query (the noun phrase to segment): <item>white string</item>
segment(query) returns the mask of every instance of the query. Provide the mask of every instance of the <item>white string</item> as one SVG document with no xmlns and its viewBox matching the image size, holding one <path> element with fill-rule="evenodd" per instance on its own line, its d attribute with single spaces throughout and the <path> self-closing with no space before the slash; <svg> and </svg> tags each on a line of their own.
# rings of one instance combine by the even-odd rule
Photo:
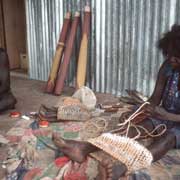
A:
<svg viewBox="0 0 180 180">
<path fill-rule="evenodd" d="M 142 104 L 129 118 L 122 123 L 120 123 L 117 125 L 121 127 L 120 128 L 110 131 L 111 133 L 119 131 L 123 129 L 124 127 L 125 131 L 121 132 L 122 133 L 120 134 L 125 133 L 127 134 L 124 136 L 128 137 L 128 135 L 130 127 L 134 127 L 136 130 L 138 134 L 132 139 L 136 139 L 140 137 L 145 137 L 149 136 L 152 137 L 156 137 L 160 136 L 166 132 L 167 128 L 165 124 L 161 124 L 157 126 L 150 132 L 142 126 L 138 125 L 135 125 L 130 122 L 141 114 L 143 113 L 139 111 L 147 104 L 151 104 L 148 102 L 146 102 Z M 159 134 L 154 135 L 154 132 L 161 127 L 165 127 L 164 128 Z M 145 136 L 141 136 L 141 133 L 139 129 L 138 128 L 142 129 L 147 135 Z M 125 125 L 127 125 L 127 127 L 125 130 Z"/>
<path fill-rule="evenodd" d="M 139 136 L 143 138 L 144 138 L 148 136 L 152 137 L 156 137 L 160 136 L 165 133 L 166 129 L 167 131 L 167 126 L 164 124 L 160 124 L 157 126 L 150 132 L 142 126 L 138 125 L 135 126 L 137 127 L 144 130 L 145 132 L 146 133 L 148 134 L 145 136 Z M 154 132 L 158 130 L 156 129 L 162 128 L 160 127 L 164 127 L 164 129 L 159 133 L 154 135 Z"/>
<path fill-rule="evenodd" d="M 136 114 L 147 104 L 151 104 L 148 102 L 146 102 L 142 104 L 130 117 L 122 123 L 118 124 L 118 126 L 122 126 L 127 124 L 129 122 L 136 117 Z"/>
</svg>

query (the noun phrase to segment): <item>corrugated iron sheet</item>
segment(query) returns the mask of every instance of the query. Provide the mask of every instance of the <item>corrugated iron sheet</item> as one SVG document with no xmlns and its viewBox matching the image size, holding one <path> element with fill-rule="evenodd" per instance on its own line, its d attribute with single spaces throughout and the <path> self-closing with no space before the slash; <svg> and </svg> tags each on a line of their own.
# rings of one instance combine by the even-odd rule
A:
<svg viewBox="0 0 180 180">
<path fill-rule="evenodd" d="M 157 40 L 162 36 L 165 31 L 169 30 L 174 23 L 180 23 L 180 0 L 26 0 L 26 7 L 28 46 L 28 52 L 30 64 L 30 79 L 47 80 L 52 62 L 52 58 L 54 54 L 56 45 L 62 25 L 64 14 L 68 11 L 74 12 L 79 11 L 83 12 L 84 6 L 88 4 L 92 9 L 91 32 L 89 47 L 89 55 L 87 71 L 87 85 L 94 90 L 100 92 L 109 92 L 117 95 L 121 95 L 125 93 L 125 89 L 135 89 L 147 95 L 151 94 L 154 87 L 158 69 L 163 60 L 162 56 L 158 51 L 156 47 Z M 76 40 L 73 54 L 69 69 L 69 73 L 67 79 L 67 84 L 73 85 L 75 80 L 77 59 L 80 39 L 80 29 L 79 29 Z"/>
</svg>

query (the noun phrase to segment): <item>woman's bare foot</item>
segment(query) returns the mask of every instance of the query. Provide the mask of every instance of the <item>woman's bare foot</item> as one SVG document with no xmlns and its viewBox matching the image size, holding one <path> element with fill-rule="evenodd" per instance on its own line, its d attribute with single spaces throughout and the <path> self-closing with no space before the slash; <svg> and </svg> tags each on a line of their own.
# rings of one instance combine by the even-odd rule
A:
<svg viewBox="0 0 180 180">
<path fill-rule="evenodd" d="M 89 143 L 83 142 L 72 140 L 65 140 L 58 136 L 57 134 L 53 133 L 52 138 L 52 139 L 54 143 L 61 151 L 62 152 L 70 158 L 70 159 L 79 163 L 81 163 L 86 160 L 86 156 L 90 153 L 95 151 L 98 150 L 97 148 Z"/>
<path fill-rule="evenodd" d="M 107 160 L 103 160 L 102 162 L 102 166 L 105 168 L 106 176 L 106 180 L 112 180 L 113 175 L 112 172 L 113 166 L 112 162 L 106 159 Z"/>
<path fill-rule="evenodd" d="M 109 160 L 105 159 L 107 160 L 103 160 L 102 163 L 101 163 L 104 168 L 104 173 L 106 174 L 103 174 L 103 178 L 105 178 L 102 180 L 117 180 L 121 177 L 124 176 L 127 170 L 126 166 L 120 162 L 118 163 L 113 163 Z"/>
</svg>

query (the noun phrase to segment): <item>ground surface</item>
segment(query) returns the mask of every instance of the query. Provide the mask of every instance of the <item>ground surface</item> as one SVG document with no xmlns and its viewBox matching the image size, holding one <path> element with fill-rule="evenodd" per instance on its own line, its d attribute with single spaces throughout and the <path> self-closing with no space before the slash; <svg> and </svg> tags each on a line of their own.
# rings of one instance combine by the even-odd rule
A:
<svg viewBox="0 0 180 180">
<path fill-rule="evenodd" d="M 20 76 L 14 73 L 11 77 L 11 87 L 12 91 L 18 102 L 17 102 L 16 106 L 15 111 L 18 111 L 24 114 L 31 111 L 38 111 L 39 108 L 41 104 L 49 105 L 50 106 L 55 106 L 58 101 L 59 97 L 44 93 L 45 82 L 33 80 L 29 80 L 26 76 Z M 2 114 L 0 114 L 0 134 L 5 134 L 9 129 L 13 127 L 16 122 L 16 119 L 11 119 L 13 118 L 9 117 L 10 112 L 15 110 L 9 110 Z M 119 100 L 113 96 L 109 94 L 102 94 L 98 93 L 96 94 L 97 96 L 98 102 L 103 103 L 112 102 L 116 102 Z M 74 91 L 74 88 L 65 88 L 63 95 L 72 95 Z M 4 156 L 5 158 L 6 150 L 5 152 L 5 147 L 0 147 L 0 159 L 1 161 Z M 4 172 L 0 165 L 0 179 L 2 179 Z"/>
</svg>

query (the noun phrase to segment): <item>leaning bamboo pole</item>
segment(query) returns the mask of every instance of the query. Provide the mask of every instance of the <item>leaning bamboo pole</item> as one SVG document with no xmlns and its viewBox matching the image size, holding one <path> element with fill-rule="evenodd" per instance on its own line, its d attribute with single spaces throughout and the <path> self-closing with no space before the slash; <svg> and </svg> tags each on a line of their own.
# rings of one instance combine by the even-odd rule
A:
<svg viewBox="0 0 180 180">
<path fill-rule="evenodd" d="M 88 6 L 85 7 L 84 18 L 83 27 L 82 34 L 83 34 L 82 36 L 80 48 L 78 61 L 77 74 L 77 80 L 76 84 L 77 88 L 79 88 L 85 85 L 86 75 L 86 71 L 88 51 L 88 39 L 90 31 L 90 24 L 91 16 L 90 7 Z"/>
<path fill-rule="evenodd" d="M 56 50 L 53 60 L 53 62 L 49 77 L 45 90 L 45 92 L 49 93 L 53 93 L 53 91 L 55 87 L 55 82 L 57 77 L 58 71 L 59 68 L 61 63 L 61 59 L 63 54 L 64 49 L 65 41 L 67 37 L 68 31 L 70 27 L 70 23 L 71 19 L 70 20 L 71 14 L 70 12 L 67 12 L 65 16 L 62 28 L 60 35 L 59 40 L 57 44 Z"/>
<path fill-rule="evenodd" d="M 66 47 L 65 49 L 63 62 L 60 67 L 57 78 L 56 83 L 55 89 L 54 92 L 55 95 L 60 95 L 64 87 L 64 82 L 67 74 L 68 68 L 70 61 L 73 49 L 74 42 L 77 30 L 78 25 L 80 20 L 80 14 L 81 13 L 77 12 L 75 14 L 74 20 L 73 20 L 71 28 L 69 38 L 68 36 Z"/>
</svg>

